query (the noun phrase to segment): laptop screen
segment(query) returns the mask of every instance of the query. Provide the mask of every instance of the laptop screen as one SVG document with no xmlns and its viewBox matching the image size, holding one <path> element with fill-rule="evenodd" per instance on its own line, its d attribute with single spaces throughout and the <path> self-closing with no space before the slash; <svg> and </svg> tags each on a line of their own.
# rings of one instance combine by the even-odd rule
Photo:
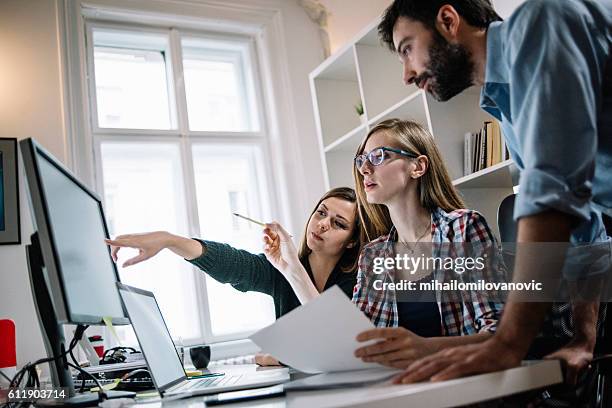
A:
<svg viewBox="0 0 612 408">
<path fill-rule="evenodd" d="M 181 380 L 187 380 L 185 373 L 158 305 L 152 293 L 124 285 L 118 284 L 120 294 L 150 370 L 151 375 L 158 389 L 162 390 L 166 387 Z"/>
</svg>

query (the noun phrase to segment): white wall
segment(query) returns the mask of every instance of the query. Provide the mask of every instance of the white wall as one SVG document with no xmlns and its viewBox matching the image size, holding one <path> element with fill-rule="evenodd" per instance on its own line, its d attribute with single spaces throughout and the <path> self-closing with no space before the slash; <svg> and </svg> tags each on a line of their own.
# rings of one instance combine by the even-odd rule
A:
<svg viewBox="0 0 612 408">
<path fill-rule="evenodd" d="M 329 23 L 329 33 L 332 53 L 336 50 L 340 48 L 349 41 L 367 25 L 376 19 L 392 2 L 392 0 L 321 0 L 321 3 L 326 7 L 330 14 Z M 503 18 L 507 18 L 524 0 L 493 0 L 494 6 L 498 13 Z"/>
<path fill-rule="evenodd" d="M 65 150 L 63 125 L 55 2 L 51 0 L 28 1 L 18 0 L 3 0 L 0 4 L 0 55 L 4 55 L 0 64 L 0 137 L 35 137 L 62 161 L 65 156 Z M 20 170 L 20 196 L 22 245 L 0 246 L 0 318 L 12 318 L 16 323 L 18 365 L 41 356 L 43 349 L 43 344 L 31 295 L 25 255 L 25 244 L 29 242 L 32 227 L 22 170 Z"/>
<path fill-rule="evenodd" d="M 330 14 L 328 23 L 331 47 L 332 53 L 348 42 L 366 26 L 376 19 L 392 2 L 391 0 L 321 0 L 321 2 L 327 9 Z"/>
<path fill-rule="evenodd" d="M 493 0 L 494 7 L 499 15 L 504 19 L 508 18 L 517 7 L 522 4 L 526 0 Z"/>
</svg>

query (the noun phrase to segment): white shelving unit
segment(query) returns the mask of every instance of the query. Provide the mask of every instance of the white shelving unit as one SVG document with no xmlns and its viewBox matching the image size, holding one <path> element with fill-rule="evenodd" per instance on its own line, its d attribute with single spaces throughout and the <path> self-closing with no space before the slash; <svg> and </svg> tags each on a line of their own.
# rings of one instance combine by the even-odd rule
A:
<svg viewBox="0 0 612 408">
<path fill-rule="evenodd" d="M 357 148 L 372 126 L 386 119 L 392 118 L 409 119 L 420 123 L 432 133 L 453 179 L 453 183 L 461 192 L 469 208 L 473 208 L 484 214 L 493 230 L 497 234 L 497 208 L 502 199 L 513 192 L 513 187 L 517 181 L 517 171 L 511 159 L 467 176 L 463 176 L 464 133 L 480 130 L 484 121 L 492 119 L 479 106 L 479 89 L 469 89 L 447 102 L 440 103 L 413 85 L 405 86 L 401 81 L 402 71 L 398 58 L 379 42 L 377 30 L 378 19 L 369 25 L 348 44 L 326 60 L 310 74 L 310 82 L 322 158 L 327 176 L 327 188 L 354 185 L 352 174 L 353 159 Z M 365 124 L 359 117 L 354 108 L 361 100 L 364 108 Z"/>
</svg>

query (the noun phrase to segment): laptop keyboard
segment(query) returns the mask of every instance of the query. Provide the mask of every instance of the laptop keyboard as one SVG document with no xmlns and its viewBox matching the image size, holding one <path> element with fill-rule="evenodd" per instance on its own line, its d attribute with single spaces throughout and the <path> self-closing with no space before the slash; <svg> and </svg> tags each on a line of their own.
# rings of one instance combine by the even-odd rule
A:
<svg viewBox="0 0 612 408">
<path fill-rule="evenodd" d="M 206 388 L 221 386 L 227 386 L 232 385 L 238 382 L 243 375 L 227 375 L 223 376 L 191 380 L 179 389 L 182 391 L 193 391 Z"/>
</svg>

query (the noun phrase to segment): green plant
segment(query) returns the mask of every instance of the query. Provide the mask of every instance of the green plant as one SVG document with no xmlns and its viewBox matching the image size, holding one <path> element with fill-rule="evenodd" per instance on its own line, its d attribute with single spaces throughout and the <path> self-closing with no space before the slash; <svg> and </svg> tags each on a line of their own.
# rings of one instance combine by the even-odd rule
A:
<svg viewBox="0 0 612 408">
<path fill-rule="evenodd" d="M 355 110 L 358 115 L 361 116 L 364 112 L 363 104 L 360 100 L 356 105 L 354 105 Z"/>
</svg>

